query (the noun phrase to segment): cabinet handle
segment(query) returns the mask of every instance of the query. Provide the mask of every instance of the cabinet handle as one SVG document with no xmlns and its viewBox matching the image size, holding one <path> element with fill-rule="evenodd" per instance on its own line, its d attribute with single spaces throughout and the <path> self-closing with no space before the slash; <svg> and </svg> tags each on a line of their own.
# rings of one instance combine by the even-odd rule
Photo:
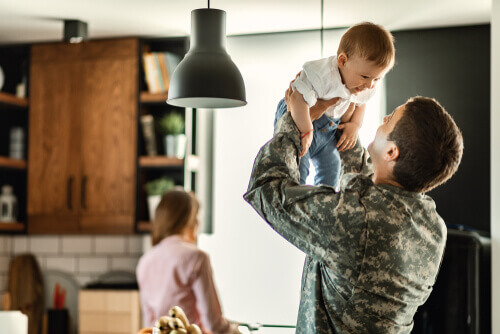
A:
<svg viewBox="0 0 500 334">
<path fill-rule="evenodd" d="M 73 178 L 72 176 L 68 178 L 67 187 L 67 206 L 69 210 L 72 210 L 72 188 Z"/>
<path fill-rule="evenodd" d="M 84 209 L 86 209 L 86 189 L 87 177 L 85 176 L 83 176 L 81 180 L 81 207 Z"/>
</svg>

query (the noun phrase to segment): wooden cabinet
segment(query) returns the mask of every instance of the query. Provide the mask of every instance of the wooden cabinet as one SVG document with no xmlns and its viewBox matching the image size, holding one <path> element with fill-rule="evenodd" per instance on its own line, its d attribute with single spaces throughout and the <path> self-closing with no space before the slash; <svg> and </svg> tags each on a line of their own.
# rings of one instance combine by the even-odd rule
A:
<svg viewBox="0 0 500 334">
<path fill-rule="evenodd" d="M 28 203 L 29 231 L 43 232 L 43 228 L 58 232 L 78 231 L 78 208 L 75 193 L 79 171 L 78 157 L 79 153 L 79 121 L 81 104 L 75 107 L 72 95 L 79 90 L 79 82 L 73 78 L 79 75 L 79 65 L 73 62 L 51 63 L 38 62 L 35 56 L 31 66 L 31 78 L 30 85 L 34 103 L 30 106 L 30 122 L 28 178 Z"/>
<path fill-rule="evenodd" d="M 85 95 L 83 99 L 88 112 L 84 111 L 81 123 L 81 185 L 80 207 L 81 227 L 85 230 L 91 232 L 104 232 L 105 228 L 112 232 L 133 232 L 135 217 L 136 150 L 137 134 L 137 52 L 133 57 L 119 60 L 109 59 L 88 62 L 84 63 L 84 72 L 90 74 L 83 82 Z M 130 50 L 137 50 L 136 46 Z"/>
<path fill-rule="evenodd" d="M 137 115 L 138 39 L 122 39 L 70 44 L 57 43 L 32 46 L 30 81 L 30 122 L 28 176 L 28 233 L 133 233 L 135 217 L 136 150 L 137 140 Z"/>
</svg>

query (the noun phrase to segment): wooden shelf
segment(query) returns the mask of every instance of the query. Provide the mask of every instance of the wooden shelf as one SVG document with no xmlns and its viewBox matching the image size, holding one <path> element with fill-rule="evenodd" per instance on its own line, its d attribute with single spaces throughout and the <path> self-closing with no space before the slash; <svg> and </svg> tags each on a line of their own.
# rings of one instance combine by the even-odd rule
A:
<svg viewBox="0 0 500 334">
<path fill-rule="evenodd" d="M 139 221 L 137 226 L 137 230 L 140 232 L 150 232 L 152 229 L 152 223 L 148 221 Z"/>
<path fill-rule="evenodd" d="M 140 102 L 143 103 L 165 103 L 168 98 L 168 94 L 167 92 L 163 93 L 158 93 L 154 94 L 147 92 L 141 92 L 140 95 Z"/>
<path fill-rule="evenodd" d="M 17 222 L 8 223 L 0 222 L 0 232 L 11 232 L 24 231 L 25 227 L 25 226 L 23 223 Z"/>
<path fill-rule="evenodd" d="M 139 163 L 140 167 L 183 167 L 184 163 L 183 159 L 174 158 L 165 156 L 143 156 L 139 158 Z"/>
<path fill-rule="evenodd" d="M 26 169 L 26 162 L 25 160 L 21 160 L 13 159 L 5 157 L 0 156 L 0 167 L 5 167 L 19 169 Z"/>
<path fill-rule="evenodd" d="M 28 100 L 25 98 L 20 98 L 12 94 L 3 92 L 0 92 L 0 104 L 11 106 L 20 107 L 28 107 Z"/>
</svg>

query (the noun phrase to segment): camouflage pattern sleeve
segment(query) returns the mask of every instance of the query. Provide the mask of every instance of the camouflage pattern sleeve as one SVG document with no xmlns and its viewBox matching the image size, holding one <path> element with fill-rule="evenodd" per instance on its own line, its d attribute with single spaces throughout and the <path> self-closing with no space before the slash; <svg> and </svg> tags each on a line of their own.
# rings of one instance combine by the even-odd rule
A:
<svg viewBox="0 0 500 334">
<path fill-rule="evenodd" d="M 342 174 L 353 173 L 359 173 L 363 175 L 368 176 L 373 173 L 373 166 L 370 158 L 367 151 L 363 146 L 361 142 L 359 136 L 355 145 L 352 149 L 341 152 L 339 152 L 340 154 L 342 165 L 341 170 Z"/>
<path fill-rule="evenodd" d="M 274 138 L 262 147 L 255 161 L 248 190 L 244 197 L 273 229 L 298 248 L 308 255 L 332 268 L 338 268 L 338 262 L 339 254 L 351 253 L 357 246 L 362 228 L 352 221 L 359 221 L 363 225 L 365 213 L 362 205 L 352 203 L 359 203 L 359 194 L 355 191 L 344 191 L 337 194 L 332 186 L 299 186 L 298 156 L 300 144 L 299 133 L 290 114 L 286 113 L 277 123 Z M 358 220 L 352 218 L 355 216 L 364 218 Z"/>
</svg>

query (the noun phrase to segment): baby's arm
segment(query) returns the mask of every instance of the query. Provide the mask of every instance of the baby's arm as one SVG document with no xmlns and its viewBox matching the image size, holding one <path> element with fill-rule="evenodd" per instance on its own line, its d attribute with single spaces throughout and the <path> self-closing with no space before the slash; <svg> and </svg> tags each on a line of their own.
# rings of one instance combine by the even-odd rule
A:
<svg viewBox="0 0 500 334">
<path fill-rule="evenodd" d="M 365 104 L 357 106 L 356 105 L 352 111 L 352 107 L 355 105 L 352 103 L 348 110 L 341 119 L 341 123 L 337 128 L 343 130 L 342 135 L 337 144 L 337 147 L 340 152 L 353 148 L 356 142 L 359 130 L 362 124 L 364 116 L 365 110 Z"/>
<path fill-rule="evenodd" d="M 313 127 L 309 112 L 309 107 L 303 98 L 303 96 L 299 91 L 294 91 L 292 95 L 297 94 L 301 96 L 295 100 L 294 108 L 291 109 L 291 113 L 296 125 L 301 133 L 305 133 L 313 129 Z"/>
<path fill-rule="evenodd" d="M 301 157 L 305 155 L 309 148 L 311 144 L 313 135 L 313 126 L 309 111 L 309 107 L 303 98 L 302 94 L 296 90 L 294 90 L 290 97 L 291 101 L 290 105 L 293 105 L 293 108 L 290 108 L 291 110 L 292 117 L 299 130 L 301 134 L 301 138 L 302 150 L 299 156 Z"/>
</svg>

